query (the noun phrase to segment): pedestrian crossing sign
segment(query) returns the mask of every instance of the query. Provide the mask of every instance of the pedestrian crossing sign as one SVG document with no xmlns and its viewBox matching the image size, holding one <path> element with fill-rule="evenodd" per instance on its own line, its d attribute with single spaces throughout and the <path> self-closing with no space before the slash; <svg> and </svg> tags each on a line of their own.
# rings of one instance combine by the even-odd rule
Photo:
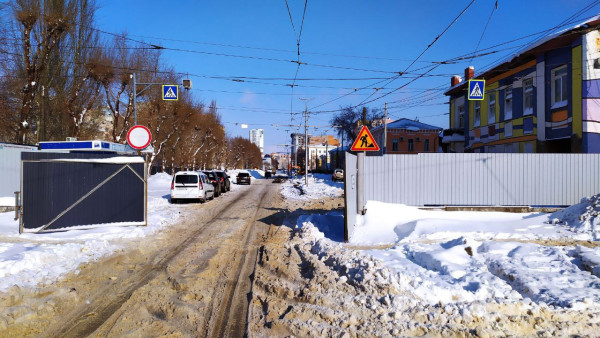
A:
<svg viewBox="0 0 600 338">
<path fill-rule="evenodd" d="M 380 149 L 374 139 L 372 135 L 366 126 L 363 126 L 352 146 L 350 151 L 379 151 Z"/>
<path fill-rule="evenodd" d="M 484 98 L 485 80 L 476 79 L 473 79 L 469 80 L 469 85 L 468 100 L 483 100 Z"/>
<path fill-rule="evenodd" d="M 164 100 L 168 100 L 177 101 L 178 99 L 178 85 L 162 85 L 163 99 Z"/>
</svg>

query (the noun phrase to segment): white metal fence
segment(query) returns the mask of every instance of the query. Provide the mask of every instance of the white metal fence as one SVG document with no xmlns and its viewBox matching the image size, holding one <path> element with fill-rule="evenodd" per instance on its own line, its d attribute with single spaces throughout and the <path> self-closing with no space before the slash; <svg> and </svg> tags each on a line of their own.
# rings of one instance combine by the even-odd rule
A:
<svg viewBox="0 0 600 338">
<path fill-rule="evenodd" d="M 0 197 L 14 197 L 14 192 L 19 191 L 20 189 L 21 165 L 21 153 L 25 151 L 38 151 L 37 147 L 0 143 Z"/>
<path fill-rule="evenodd" d="M 439 154 L 369 156 L 364 157 L 364 202 L 370 200 L 419 206 L 432 205 L 511 206 L 515 205 L 558 206 L 569 205 L 579 202 L 581 198 L 600 193 L 600 154 L 503 154 L 499 153 L 481 154 Z M 346 176 L 356 175 L 356 169 L 347 165 Z M 356 198 L 356 194 L 347 193 L 346 199 Z"/>
</svg>

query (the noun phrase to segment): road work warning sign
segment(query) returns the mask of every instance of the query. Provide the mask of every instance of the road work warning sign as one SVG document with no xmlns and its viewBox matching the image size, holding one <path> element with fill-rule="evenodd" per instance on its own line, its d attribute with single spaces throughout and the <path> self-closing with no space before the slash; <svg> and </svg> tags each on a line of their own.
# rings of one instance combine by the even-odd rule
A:
<svg viewBox="0 0 600 338">
<path fill-rule="evenodd" d="M 350 151 L 379 151 L 380 149 L 374 139 L 372 135 L 366 126 L 363 126 L 352 146 Z"/>
<path fill-rule="evenodd" d="M 469 81 L 469 87 L 468 100 L 483 100 L 484 96 L 485 80 L 481 80 L 473 79 Z"/>
</svg>

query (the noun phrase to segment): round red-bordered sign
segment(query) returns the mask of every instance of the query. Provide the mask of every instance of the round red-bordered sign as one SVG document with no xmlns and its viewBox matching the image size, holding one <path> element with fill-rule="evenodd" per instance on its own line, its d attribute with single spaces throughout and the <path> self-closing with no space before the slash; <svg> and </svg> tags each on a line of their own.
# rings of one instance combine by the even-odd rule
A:
<svg viewBox="0 0 600 338">
<path fill-rule="evenodd" d="M 150 143 L 152 138 L 151 133 L 147 127 L 140 125 L 136 125 L 129 130 L 127 134 L 127 141 L 129 145 L 133 148 L 138 150 L 146 148 Z"/>
</svg>

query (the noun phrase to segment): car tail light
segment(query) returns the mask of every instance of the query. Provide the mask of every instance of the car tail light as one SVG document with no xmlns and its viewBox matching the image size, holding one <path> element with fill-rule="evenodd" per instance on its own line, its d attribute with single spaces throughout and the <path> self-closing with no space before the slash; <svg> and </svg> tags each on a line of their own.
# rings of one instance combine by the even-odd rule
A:
<svg viewBox="0 0 600 338">
<path fill-rule="evenodd" d="M 173 179 L 171 186 L 171 190 L 174 190 L 174 181 Z"/>
<path fill-rule="evenodd" d="M 201 182 L 199 182 L 199 189 L 203 189 L 203 186 Z"/>
</svg>

